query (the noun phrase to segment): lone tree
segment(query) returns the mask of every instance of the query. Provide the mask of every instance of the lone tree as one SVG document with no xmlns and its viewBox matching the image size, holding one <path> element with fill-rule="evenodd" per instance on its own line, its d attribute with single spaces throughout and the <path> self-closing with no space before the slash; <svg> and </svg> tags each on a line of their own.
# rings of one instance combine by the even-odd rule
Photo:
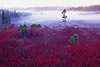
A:
<svg viewBox="0 0 100 67">
<path fill-rule="evenodd" d="M 66 14 L 66 10 L 65 8 L 62 12 L 62 16 L 63 14 L 62 19 L 63 17 L 63 22 L 66 22 L 66 18 L 67 18 Z"/>
<path fill-rule="evenodd" d="M 65 8 L 62 12 L 63 16 L 67 16 L 64 14 L 66 14 L 66 10 Z"/>
</svg>

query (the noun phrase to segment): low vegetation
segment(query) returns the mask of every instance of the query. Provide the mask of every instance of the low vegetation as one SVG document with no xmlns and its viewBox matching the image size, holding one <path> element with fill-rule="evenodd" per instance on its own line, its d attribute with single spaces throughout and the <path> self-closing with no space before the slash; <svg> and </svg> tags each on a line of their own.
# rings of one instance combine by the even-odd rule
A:
<svg viewBox="0 0 100 67">
<path fill-rule="evenodd" d="M 8 28 L 5 27 L 1 28 L 2 33 L 3 32 L 8 30 L 6 29 Z"/>
<path fill-rule="evenodd" d="M 0 31 L 0 67 L 100 67 L 100 34 L 96 33 L 96 30 L 99 30 L 100 28 L 86 29 L 88 28 L 80 28 L 80 30 L 76 29 L 78 28 L 70 27 L 74 30 L 69 31 L 67 26 L 65 29 L 58 30 L 50 28 L 33 29 L 35 28 L 33 27 L 38 28 L 36 26 L 32 25 L 33 28 L 27 27 L 26 25 L 22 25 L 17 28 L 15 27 L 0 27 L 0 29 L 2 29 L 6 32 Z M 85 30 L 87 33 L 86 35 L 84 32 Z M 93 32 L 94 30 L 94 34 Z"/>
<path fill-rule="evenodd" d="M 31 28 L 41 28 L 41 25 L 39 24 L 33 24 L 32 23 Z"/>
<path fill-rule="evenodd" d="M 79 38 L 78 34 L 73 34 L 75 35 L 71 36 L 70 41 L 69 39 L 70 43 L 79 43 Z"/>
</svg>

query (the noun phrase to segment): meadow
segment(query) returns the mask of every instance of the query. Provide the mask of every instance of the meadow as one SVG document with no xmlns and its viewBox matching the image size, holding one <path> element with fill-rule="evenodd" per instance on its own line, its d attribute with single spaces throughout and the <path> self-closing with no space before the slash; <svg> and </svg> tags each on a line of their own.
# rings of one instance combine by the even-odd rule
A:
<svg viewBox="0 0 100 67">
<path fill-rule="evenodd" d="M 70 26 L 70 27 L 66 25 L 64 28 L 60 29 L 57 29 L 62 26 L 58 26 L 54 28 L 44 27 L 42 29 L 41 25 L 39 25 L 33 24 L 35 25 L 28 26 L 24 25 L 24 26 L 15 27 L 11 26 L 11 27 L 4 26 L 0 26 L 0 67 L 100 67 L 100 31 L 100 27 L 94 28 L 85 28 L 78 26 Z"/>
</svg>

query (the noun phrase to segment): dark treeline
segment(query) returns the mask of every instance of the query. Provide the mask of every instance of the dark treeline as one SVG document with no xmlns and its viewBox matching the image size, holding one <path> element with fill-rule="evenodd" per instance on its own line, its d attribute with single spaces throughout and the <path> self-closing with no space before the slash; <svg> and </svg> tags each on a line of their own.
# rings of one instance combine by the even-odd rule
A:
<svg viewBox="0 0 100 67">
<path fill-rule="evenodd" d="M 8 10 L 1 10 L 0 13 L 1 11 L 0 16 L 1 19 L 0 22 L 1 20 L 0 24 L 3 25 L 11 25 L 11 19 L 15 17 L 18 18 L 16 17 L 20 17 L 20 14 L 16 13 L 15 9 L 13 12 L 12 12 Z"/>
<path fill-rule="evenodd" d="M 93 6 L 89 6 L 83 7 L 85 6 L 77 7 L 73 7 L 68 9 L 68 10 L 81 11 L 100 11 L 100 5 L 91 5 Z"/>
<path fill-rule="evenodd" d="M 28 16 L 32 14 L 21 12 L 16 12 L 16 10 L 12 11 L 6 10 L 0 10 L 0 25 L 9 25 L 7 26 L 11 25 L 12 20 L 11 22 L 11 20 L 14 18 L 16 18 L 16 19 L 21 17 L 22 16 Z"/>
</svg>

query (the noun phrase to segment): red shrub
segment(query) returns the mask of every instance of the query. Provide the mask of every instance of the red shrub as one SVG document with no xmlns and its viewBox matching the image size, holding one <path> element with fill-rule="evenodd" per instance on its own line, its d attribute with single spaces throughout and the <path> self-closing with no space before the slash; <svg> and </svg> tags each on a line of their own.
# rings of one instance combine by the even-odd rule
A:
<svg viewBox="0 0 100 67">
<path fill-rule="evenodd" d="M 87 28 L 82 28 L 78 29 L 74 27 L 72 27 L 72 30 L 68 30 L 68 27 L 64 27 L 66 28 L 58 30 L 51 28 L 33 29 L 27 29 L 29 30 L 28 35 L 22 36 L 21 37 L 20 31 L 16 28 L 8 28 L 8 30 L 3 32 L 1 30 L 0 33 L 0 67 L 100 67 L 100 44 L 99 39 L 100 41 L 100 36 L 99 31 L 98 33 L 99 28 L 95 28 L 91 29 Z M 72 35 L 75 34 L 76 32 L 79 36 L 79 43 L 74 43 L 70 44 L 69 40 Z M 31 32 L 32 34 L 29 33 Z M 1 26 L 0 28 L 2 28 Z"/>
</svg>

